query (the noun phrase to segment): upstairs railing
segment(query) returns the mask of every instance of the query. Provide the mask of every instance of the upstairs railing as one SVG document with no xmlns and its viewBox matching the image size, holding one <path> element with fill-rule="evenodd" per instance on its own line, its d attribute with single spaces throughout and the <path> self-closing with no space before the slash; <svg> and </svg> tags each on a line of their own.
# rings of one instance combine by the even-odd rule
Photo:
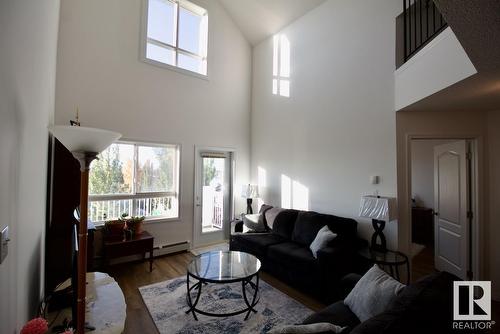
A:
<svg viewBox="0 0 500 334">
<path fill-rule="evenodd" d="M 448 26 L 442 15 L 432 0 L 403 0 L 403 9 L 404 61 L 405 62 L 417 52 L 426 44 Z"/>
</svg>

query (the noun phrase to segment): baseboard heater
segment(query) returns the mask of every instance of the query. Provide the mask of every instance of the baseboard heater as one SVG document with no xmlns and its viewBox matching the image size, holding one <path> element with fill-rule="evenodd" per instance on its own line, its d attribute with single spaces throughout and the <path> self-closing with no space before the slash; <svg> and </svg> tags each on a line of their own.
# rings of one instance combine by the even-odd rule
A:
<svg viewBox="0 0 500 334">
<path fill-rule="evenodd" d="M 190 249 L 190 242 L 188 241 L 185 241 L 177 243 L 162 245 L 156 245 L 154 246 L 153 255 L 155 257 L 169 254 L 184 251 L 186 251 Z"/>
</svg>

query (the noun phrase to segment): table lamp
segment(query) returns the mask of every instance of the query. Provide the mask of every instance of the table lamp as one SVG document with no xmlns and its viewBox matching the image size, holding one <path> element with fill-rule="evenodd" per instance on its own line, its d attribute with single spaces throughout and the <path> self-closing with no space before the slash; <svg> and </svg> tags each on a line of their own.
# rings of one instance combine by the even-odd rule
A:
<svg viewBox="0 0 500 334">
<path fill-rule="evenodd" d="M 242 190 L 241 197 L 247 199 L 247 214 L 251 214 L 253 213 L 252 204 L 252 200 L 259 197 L 258 185 L 253 185 L 249 184 L 247 185 L 243 185 Z"/>
<path fill-rule="evenodd" d="M 72 153 L 75 159 L 79 161 L 81 174 L 80 199 L 80 221 L 78 231 L 78 254 L 77 269 L 78 273 L 77 296 L 77 308 L 76 333 L 81 334 L 85 333 L 85 314 L 86 276 L 87 230 L 88 208 L 88 185 L 90 165 L 93 160 L 96 159 L 98 154 L 104 150 L 115 141 L 121 137 L 121 134 L 114 132 L 100 129 L 76 126 L 56 126 L 49 126 L 49 131 Z"/>
<path fill-rule="evenodd" d="M 395 198 L 375 196 L 363 196 L 361 199 L 359 214 L 360 217 L 371 218 L 374 231 L 371 240 L 371 249 L 376 251 L 385 252 L 387 251 L 386 240 L 383 230 L 387 221 L 388 222 L 397 219 L 396 213 L 397 207 Z"/>
</svg>

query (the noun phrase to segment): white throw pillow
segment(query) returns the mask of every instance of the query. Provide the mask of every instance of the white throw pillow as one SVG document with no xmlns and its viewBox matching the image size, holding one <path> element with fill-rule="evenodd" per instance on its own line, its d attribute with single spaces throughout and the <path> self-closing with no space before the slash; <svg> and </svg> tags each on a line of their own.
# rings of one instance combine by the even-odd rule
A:
<svg viewBox="0 0 500 334">
<path fill-rule="evenodd" d="M 280 213 L 285 210 L 285 209 L 273 207 L 265 212 L 266 223 L 267 223 L 268 228 L 272 230 L 273 228 L 274 223 L 275 219 L 278 215 Z"/>
<path fill-rule="evenodd" d="M 255 231 L 256 232 L 265 232 L 266 228 L 260 218 L 261 214 L 259 213 L 257 214 L 247 214 L 243 216 L 243 221 L 245 226 L 251 230 Z"/>
<path fill-rule="evenodd" d="M 308 334 L 330 332 L 337 333 L 341 333 L 346 327 L 342 327 L 328 323 L 324 322 L 322 323 L 316 323 L 304 325 L 288 325 L 277 328 L 274 328 L 269 331 L 268 334 Z"/>
<path fill-rule="evenodd" d="M 362 323 L 363 322 L 385 311 L 385 310 L 390 303 L 402 290 L 405 286 L 390 276 L 376 265 L 374 265 L 371 269 L 367 271 L 363 277 L 359 280 L 353 289 L 345 299 L 344 302 L 359 319 Z"/>
<path fill-rule="evenodd" d="M 338 235 L 334 233 L 327 227 L 329 226 L 325 225 L 324 227 L 319 230 L 315 238 L 312 243 L 311 242 L 310 248 L 313 254 L 314 258 L 317 258 L 317 252 L 324 247 Z"/>
</svg>

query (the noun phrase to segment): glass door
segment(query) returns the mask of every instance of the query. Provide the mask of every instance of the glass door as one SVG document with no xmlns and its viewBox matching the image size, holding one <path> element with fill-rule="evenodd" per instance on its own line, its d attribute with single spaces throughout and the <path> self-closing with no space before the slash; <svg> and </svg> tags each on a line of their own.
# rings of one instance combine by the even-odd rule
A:
<svg viewBox="0 0 500 334">
<path fill-rule="evenodd" d="M 231 167 L 232 153 L 228 152 L 212 150 L 200 150 L 197 155 L 198 163 L 197 179 L 195 193 L 195 236 L 195 243 L 197 246 L 207 244 L 221 242 L 228 237 L 230 226 L 231 204 L 230 200 L 232 192 L 231 185 L 231 180 L 232 176 Z"/>
</svg>

